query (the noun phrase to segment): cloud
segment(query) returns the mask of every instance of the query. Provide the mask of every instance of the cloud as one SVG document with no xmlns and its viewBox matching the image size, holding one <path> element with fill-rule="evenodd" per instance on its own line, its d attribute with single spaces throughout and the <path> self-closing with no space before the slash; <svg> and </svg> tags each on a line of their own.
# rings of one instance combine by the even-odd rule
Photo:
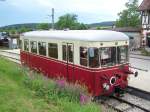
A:
<svg viewBox="0 0 150 112">
<path fill-rule="evenodd" d="M 51 8 L 55 8 L 55 21 L 57 21 L 59 16 L 60 16 L 67 13 L 74 13 L 78 15 L 78 19 L 82 22 L 87 23 L 97 22 L 111 20 L 116 20 L 117 16 L 118 18 L 117 14 L 125 8 L 124 4 L 129 0 L 7 0 L 4 2 L 0 2 L 0 3 L 4 5 L 0 7 L 1 15 L 7 15 L 10 19 L 11 15 L 10 17 L 11 14 L 15 16 L 15 15 L 18 16 L 13 18 L 17 18 L 16 21 L 17 24 L 18 20 L 25 22 L 36 21 L 44 22 L 44 21 L 48 22 L 51 20 L 50 19 L 47 15 L 51 14 Z M 141 4 L 142 1 L 143 0 L 139 0 Z M 5 20 L 5 19 L 6 18 L 2 19 Z"/>
</svg>

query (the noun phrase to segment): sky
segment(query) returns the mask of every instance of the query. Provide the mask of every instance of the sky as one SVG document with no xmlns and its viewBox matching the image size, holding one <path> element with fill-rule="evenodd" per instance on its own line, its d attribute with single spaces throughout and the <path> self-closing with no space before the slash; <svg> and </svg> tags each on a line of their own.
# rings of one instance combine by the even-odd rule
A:
<svg viewBox="0 0 150 112">
<path fill-rule="evenodd" d="M 51 23 L 51 19 L 49 15 L 51 15 L 51 8 L 54 8 L 55 10 L 55 22 L 58 21 L 58 18 L 63 15 L 67 13 L 72 13 L 78 15 L 78 21 L 84 23 L 97 23 L 105 21 L 113 21 L 117 19 L 118 17 L 118 15 L 117 14 L 124 9 L 125 9 L 125 5 L 124 4 L 129 0 L 0 0 L 0 26 L 10 25 L 11 24 L 30 23 L 44 23 L 48 22 Z M 142 1 L 143 0 L 139 0 L 139 5 Z"/>
</svg>

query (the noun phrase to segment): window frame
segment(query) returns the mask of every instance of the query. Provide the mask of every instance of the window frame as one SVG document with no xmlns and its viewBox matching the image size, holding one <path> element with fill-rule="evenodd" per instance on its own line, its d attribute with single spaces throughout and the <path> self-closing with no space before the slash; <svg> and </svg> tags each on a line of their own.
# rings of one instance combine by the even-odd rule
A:
<svg viewBox="0 0 150 112">
<path fill-rule="evenodd" d="M 30 41 L 30 48 L 31 53 L 35 53 L 36 54 L 38 53 L 38 49 L 37 46 L 38 48 L 37 43 L 39 42 L 35 41 Z M 36 52 L 33 52 L 32 49 L 32 44 L 31 43 L 34 42 L 32 43 L 36 42 Z M 34 48 L 34 50 L 35 50 L 35 49 Z"/>
<path fill-rule="evenodd" d="M 46 56 L 47 56 L 47 43 L 42 41 L 39 41 L 38 44 L 38 51 L 39 55 Z M 45 53 L 41 53 L 39 45 L 41 43 L 43 44 L 41 45 L 42 47 L 44 43 L 45 44 L 44 48 L 45 46 Z"/>
<path fill-rule="evenodd" d="M 71 63 L 74 64 L 74 43 L 65 43 L 65 42 L 62 43 L 62 61 L 68 62 L 67 63 Z M 71 49 L 72 49 L 72 58 L 70 58 L 69 46 L 71 46 Z M 65 46 L 65 53 L 63 48 L 63 46 Z M 69 60 L 72 59 L 72 61 Z M 66 58 L 64 59 L 64 58 Z M 65 55 L 64 55 L 65 54 Z M 65 57 L 64 57 L 65 56 Z"/>
<path fill-rule="evenodd" d="M 58 44 L 56 43 L 48 43 L 48 57 L 56 59 L 58 59 Z M 50 44 L 56 45 L 55 48 L 53 47 L 55 46 L 51 47 L 55 52 L 55 50 L 53 49 L 56 49 L 56 57 L 55 57 L 51 55 L 50 57 L 50 48 Z"/>
<path fill-rule="evenodd" d="M 88 66 L 89 68 L 100 68 L 101 67 L 101 64 L 100 64 L 100 55 L 99 55 L 99 48 L 98 47 L 88 47 Z M 90 55 L 89 55 L 89 50 L 90 48 L 94 49 L 94 53 L 95 53 L 95 49 L 97 49 L 98 57 L 97 58 L 98 59 L 98 64 L 97 67 L 92 67 L 92 66 L 90 66 Z M 91 58 L 96 58 L 95 56 Z M 94 54 L 95 55 L 95 54 Z"/>
<path fill-rule="evenodd" d="M 24 39 L 24 51 L 29 52 L 29 39 Z M 27 47 L 25 43 L 26 43 L 27 41 L 28 45 Z M 26 48 L 27 48 L 27 49 L 26 50 Z"/>
<path fill-rule="evenodd" d="M 80 51 L 79 56 L 80 60 L 78 61 L 80 61 L 80 65 L 85 67 L 89 67 L 88 52 L 88 47 L 80 46 L 79 49 L 79 53 Z M 87 49 L 86 50 L 86 58 L 81 58 L 81 48 Z M 82 59 L 88 61 L 86 63 L 88 64 L 85 65 L 81 64 L 81 61 Z"/>
<path fill-rule="evenodd" d="M 123 45 L 124 46 L 119 46 L 115 47 L 117 48 L 117 64 L 123 64 L 130 62 L 129 61 L 129 46 Z M 120 47 L 126 47 L 126 51 L 127 50 L 125 55 L 127 56 L 125 56 L 126 58 L 124 62 L 121 62 L 121 61 L 122 60 L 120 56 L 120 63 L 118 61 L 118 48 Z M 120 53 L 120 55 L 121 55 L 121 54 Z"/>
</svg>

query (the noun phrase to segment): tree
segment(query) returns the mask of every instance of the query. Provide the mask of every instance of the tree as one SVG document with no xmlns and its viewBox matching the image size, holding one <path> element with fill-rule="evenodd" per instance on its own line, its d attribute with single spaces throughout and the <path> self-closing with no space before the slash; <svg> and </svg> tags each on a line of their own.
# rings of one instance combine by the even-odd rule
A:
<svg viewBox="0 0 150 112">
<path fill-rule="evenodd" d="M 127 9 L 124 10 L 118 14 L 119 16 L 119 18 L 116 22 L 116 26 L 119 27 L 136 27 L 140 25 L 140 13 L 138 11 L 138 0 L 129 0 L 125 5 Z"/>
<path fill-rule="evenodd" d="M 48 30 L 49 28 L 49 24 L 47 23 L 41 23 L 37 25 L 37 29 L 44 30 Z"/>
<path fill-rule="evenodd" d="M 75 14 L 66 14 L 64 15 L 59 17 L 59 19 L 56 24 L 57 28 L 58 29 L 62 29 L 60 30 L 64 29 L 68 29 L 67 28 L 74 30 L 81 29 L 87 29 L 87 26 L 85 24 L 81 23 L 79 23 L 77 19 L 77 15 Z"/>
</svg>

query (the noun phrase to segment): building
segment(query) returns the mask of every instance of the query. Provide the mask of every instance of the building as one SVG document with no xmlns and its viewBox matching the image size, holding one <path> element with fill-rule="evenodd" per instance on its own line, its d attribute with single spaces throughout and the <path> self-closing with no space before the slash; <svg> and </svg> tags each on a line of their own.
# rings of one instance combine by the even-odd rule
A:
<svg viewBox="0 0 150 112">
<path fill-rule="evenodd" d="M 142 30 L 143 37 L 142 40 L 142 45 L 145 46 L 150 47 L 150 0 L 143 0 L 143 1 L 139 7 L 139 8 L 141 15 Z"/>
<path fill-rule="evenodd" d="M 142 46 L 141 42 L 142 44 L 142 37 L 141 28 L 137 28 L 127 27 L 124 27 L 120 28 L 114 28 L 109 30 L 111 30 L 121 32 L 125 34 L 129 37 L 130 41 L 129 42 L 129 46 L 130 50 L 135 50 L 141 47 Z"/>
</svg>

